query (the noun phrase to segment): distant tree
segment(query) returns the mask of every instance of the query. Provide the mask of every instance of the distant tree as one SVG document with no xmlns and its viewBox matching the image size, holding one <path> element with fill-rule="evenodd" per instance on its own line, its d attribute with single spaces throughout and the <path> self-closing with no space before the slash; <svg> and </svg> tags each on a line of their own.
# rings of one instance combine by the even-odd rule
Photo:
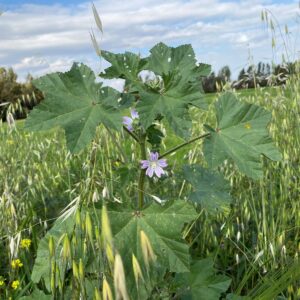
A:
<svg viewBox="0 0 300 300">
<path fill-rule="evenodd" d="M 212 93 L 216 92 L 216 77 L 215 72 L 211 72 L 211 74 L 205 78 L 204 78 L 202 82 L 204 91 L 206 93 Z"/>
<path fill-rule="evenodd" d="M 263 71 L 264 67 L 262 66 L 265 65 L 261 62 L 259 62 L 257 68 L 257 70 L 256 75 L 259 76 L 263 75 Z"/>
<path fill-rule="evenodd" d="M 229 67 L 229 66 L 225 65 L 227 66 L 223 66 L 219 71 L 218 76 L 221 80 L 223 83 L 228 82 L 231 80 L 231 71 Z"/>
<path fill-rule="evenodd" d="M 17 80 L 17 75 L 12 68 L 7 69 L 3 68 L 0 68 L 0 116 L 4 121 L 8 113 L 12 113 L 15 118 L 22 118 L 26 117 L 28 109 L 30 109 L 35 105 L 40 102 L 43 98 L 43 94 L 32 85 L 32 76 L 29 74 L 25 83 L 19 83 Z"/>
<path fill-rule="evenodd" d="M 267 76 L 271 75 L 271 68 L 269 63 L 267 63 L 266 66 L 265 75 Z"/>
<path fill-rule="evenodd" d="M 252 65 L 251 64 L 248 68 L 246 73 L 251 75 L 252 73 L 252 77 L 255 72 L 254 69 L 255 71 L 255 67 Z"/>
<path fill-rule="evenodd" d="M 238 81 L 239 81 L 245 78 L 245 72 L 246 74 L 244 67 L 240 72 L 238 76 Z"/>
</svg>

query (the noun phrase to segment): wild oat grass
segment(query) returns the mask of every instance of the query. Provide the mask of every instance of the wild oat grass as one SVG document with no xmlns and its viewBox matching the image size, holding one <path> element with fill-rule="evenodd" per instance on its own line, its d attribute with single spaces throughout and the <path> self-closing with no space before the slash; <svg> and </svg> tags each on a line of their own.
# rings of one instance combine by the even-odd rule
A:
<svg viewBox="0 0 300 300">
<path fill-rule="evenodd" d="M 242 100 L 259 104 L 272 112 L 273 119 L 270 125 L 270 131 L 276 143 L 283 153 L 283 161 L 276 163 L 264 160 L 264 180 L 254 181 L 241 175 L 229 161 L 220 168 L 230 182 L 234 200 L 230 212 L 212 217 L 201 211 L 197 220 L 186 235 L 192 247 L 192 251 L 199 257 L 204 257 L 208 254 L 214 255 L 216 267 L 230 275 L 233 280 L 230 289 L 238 294 L 250 294 L 253 298 L 264 299 L 272 294 L 272 286 L 281 280 L 280 287 L 276 292 L 290 299 L 296 299 L 299 292 L 299 276 L 292 279 L 288 270 L 295 270 L 300 250 L 300 201 L 299 192 L 300 180 L 299 159 L 300 155 L 299 106 L 300 87 L 299 78 L 293 77 L 284 88 L 258 89 L 240 92 Z M 29 133 L 22 130 L 22 122 L 17 124 L 16 130 L 11 131 L 4 123 L 0 127 L 0 147 L 1 151 L 0 166 L 0 233 L 1 243 L 0 282 L 9 283 L 4 287 L 0 285 L 0 291 L 7 290 L 2 295 L 18 297 L 32 287 L 28 284 L 38 242 L 59 216 L 66 218 L 76 212 L 81 201 L 94 206 L 102 199 L 113 199 L 117 202 L 125 202 L 135 196 L 137 187 L 129 182 L 127 174 L 124 169 L 124 157 L 128 157 L 132 176 L 136 173 L 137 166 L 135 160 L 138 151 L 130 141 L 125 141 L 126 146 L 123 155 L 119 152 L 122 136 L 100 128 L 92 145 L 79 155 L 71 155 L 64 146 L 64 134 L 59 130 L 43 133 Z M 81 238 L 65 235 L 62 240 L 62 258 L 73 268 L 73 288 L 79 290 L 83 298 L 89 288 L 95 299 L 112 299 L 113 288 L 125 299 L 128 295 L 122 277 L 122 258 L 116 253 L 112 243 L 109 223 L 103 208 L 102 225 L 99 220 L 92 220 L 88 213 L 76 215 L 76 223 L 82 233 Z M 201 141 L 196 146 L 192 147 L 186 156 L 181 150 L 170 157 L 169 164 L 173 166 L 163 183 L 156 183 L 153 195 L 159 199 L 185 198 L 190 187 L 185 181 L 176 180 L 172 175 L 178 168 L 179 162 L 186 161 L 191 163 L 204 162 Z M 94 279 L 85 282 L 88 271 L 83 269 L 82 256 L 87 250 L 95 254 L 101 249 L 109 275 L 103 282 L 103 286 L 99 286 Z M 194 111 L 194 135 L 203 133 L 203 128 L 198 125 L 199 118 L 202 123 L 214 121 L 212 112 L 206 113 Z M 56 260 L 52 260 L 51 291 L 58 285 L 60 292 L 64 291 L 64 282 L 58 279 L 63 274 L 57 274 Z M 149 264 L 153 263 L 154 255 L 147 237 L 143 236 L 144 246 L 144 259 Z M 132 260 L 136 282 L 145 279 L 139 262 L 133 255 Z M 173 135 L 167 137 L 165 144 L 170 147 L 178 142 Z M 11 266 L 18 259 L 25 265 L 16 272 Z M 104 263 L 100 257 L 95 264 L 100 267 Z M 212 105 L 217 95 L 209 95 Z M 48 245 L 54 258 L 54 246 Z M 117 268 L 119 278 L 112 275 Z M 173 186 L 171 194 L 166 185 Z M 98 233 L 101 226 L 103 233 Z M 30 240 L 30 244 L 23 241 Z"/>
</svg>

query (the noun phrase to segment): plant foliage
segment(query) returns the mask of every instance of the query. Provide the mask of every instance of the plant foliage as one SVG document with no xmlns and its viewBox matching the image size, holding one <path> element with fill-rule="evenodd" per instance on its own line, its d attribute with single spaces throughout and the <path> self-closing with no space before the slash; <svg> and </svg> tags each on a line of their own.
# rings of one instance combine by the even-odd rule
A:
<svg viewBox="0 0 300 300">
<path fill-rule="evenodd" d="M 281 159 L 281 155 L 275 146 L 267 131 L 267 127 L 271 119 L 271 114 L 267 111 L 259 106 L 238 101 L 234 94 L 227 92 L 221 96 L 215 105 L 216 110 L 217 124 L 216 130 L 207 126 L 211 134 L 205 141 L 204 146 L 204 153 L 210 168 L 215 168 L 221 164 L 224 160 L 229 159 L 233 160 L 241 172 L 255 179 L 261 178 L 263 174 L 261 154 L 275 161 Z"/>
<path fill-rule="evenodd" d="M 125 85 L 122 93 L 96 82 L 94 73 L 87 66 L 75 63 L 69 72 L 48 74 L 33 82 L 45 94 L 45 99 L 30 115 L 26 123 L 26 128 L 33 131 L 62 127 L 65 131 L 68 149 L 72 152 L 79 152 L 93 140 L 99 138 L 96 133 L 97 125 L 102 124 L 115 142 L 116 136 L 112 129 L 127 136 L 139 150 L 138 157 L 128 154 L 128 149 L 116 142 L 116 147 L 122 160 L 114 160 L 123 164 L 119 167 L 114 165 L 110 170 L 119 180 L 116 192 L 105 185 L 101 198 L 97 191 L 91 196 L 90 190 L 93 185 L 88 183 L 87 195 L 76 208 L 79 215 L 86 209 L 85 222 L 80 224 L 79 234 L 72 239 L 72 245 L 78 245 L 79 239 L 84 245 L 76 252 L 79 259 L 79 272 L 75 259 L 72 263 L 60 254 L 69 249 L 68 236 L 74 231 L 74 217 L 70 217 L 64 222 L 56 223 L 40 242 L 32 274 L 32 281 L 37 284 L 43 278 L 47 290 L 55 296 L 57 292 L 51 283 L 53 270 L 49 264 L 49 241 L 50 235 L 56 244 L 53 258 L 60 281 L 64 281 L 66 272 L 73 272 L 73 280 L 70 284 L 66 279 L 66 287 L 58 280 L 59 293 L 75 290 L 82 299 L 91 297 L 93 282 L 95 282 L 95 299 L 100 299 L 97 294 L 100 288 L 104 299 L 111 299 L 113 294 L 117 299 L 138 298 L 169 299 L 174 296 L 183 299 L 219 299 L 227 290 L 232 280 L 223 274 L 216 274 L 212 258 L 200 259 L 191 256 L 188 241 L 194 241 L 192 228 L 197 224 L 197 204 L 211 212 L 228 210 L 231 201 L 230 186 L 215 168 L 228 159 L 234 162 L 242 173 L 255 179 L 261 178 L 263 174 L 261 154 L 273 160 L 280 160 L 280 154 L 268 134 L 267 127 L 272 115 L 264 109 L 255 105 L 241 102 L 230 92 L 223 94 L 215 104 L 217 124 L 215 128 L 206 124 L 207 133 L 188 139 L 193 129 L 189 110 L 191 106 L 204 111 L 207 107 L 200 80 L 210 73 L 210 66 L 197 63 L 191 44 L 171 48 L 161 42 L 151 49 L 148 57 L 143 58 L 133 53 L 116 54 L 102 50 L 102 55 L 111 65 L 99 75 L 107 79 L 125 79 Z M 184 177 L 192 185 L 192 192 L 185 197 L 188 201 L 174 197 L 162 205 L 149 201 L 150 197 L 160 199 L 155 194 L 160 188 L 170 190 L 170 174 L 182 171 L 171 164 L 172 160 L 167 162 L 165 157 L 204 138 L 204 154 L 210 169 L 206 169 L 197 164 L 184 166 Z M 170 127 L 179 138 L 188 140 L 169 149 L 164 140 Z M 98 155 L 93 147 L 90 162 L 93 170 Z M 101 211 L 94 208 L 100 197 L 103 205 Z M 132 193 L 125 192 L 127 184 L 134 188 Z M 101 161 L 110 160 L 110 155 L 106 157 L 101 153 Z M 144 282 L 145 289 L 141 288 L 140 281 Z M 109 287 L 114 284 L 114 294 Z M 62 239 L 68 242 L 62 247 Z M 129 107 L 131 116 L 126 115 Z M 177 286 L 172 290 L 172 282 Z M 148 77 L 143 79 L 144 71 Z M 101 178 L 106 174 L 104 169 Z"/>
</svg>

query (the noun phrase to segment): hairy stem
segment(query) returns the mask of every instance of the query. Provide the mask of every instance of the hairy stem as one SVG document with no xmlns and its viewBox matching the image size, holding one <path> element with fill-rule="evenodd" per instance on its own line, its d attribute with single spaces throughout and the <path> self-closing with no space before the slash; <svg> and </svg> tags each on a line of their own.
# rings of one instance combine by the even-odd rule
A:
<svg viewBox="0 0 300 300">
<path fill-rule="evenodd" d="M 210 133 L 206 133 L 206 134 L 201 135 L 194 138 L 177 146 L 173 148 L 172 148 L 161 155 L 159 156 L 159 160 L 160 159 L 180 149 L 183 147 L 188 145 L 196 141 L 206 137 L 210 136 Z"/>
<path fill-rule="evenodd" d="M 140 173 L 138 185 L 138 209 L 142 209 L 142 208 L 144 204 L 144 190 L 145 176 L 146 170 L 141 168 Z M 146 160 L 146 144 L 145 146 L 146 140 L 146 135 L 143 135 L 140 140 L 139 144 L 140 144 L 140 152 L 141 158 L 142 160 Z"/>
<path fill-rule="evenodd" d="M 124 126 L 123 125 L 123 129 L 132 137 L 133 137 L 134 140 L 139 143 L 140 142 L 138 136 L 134 133 L 130 131 Z"/>
</svg>

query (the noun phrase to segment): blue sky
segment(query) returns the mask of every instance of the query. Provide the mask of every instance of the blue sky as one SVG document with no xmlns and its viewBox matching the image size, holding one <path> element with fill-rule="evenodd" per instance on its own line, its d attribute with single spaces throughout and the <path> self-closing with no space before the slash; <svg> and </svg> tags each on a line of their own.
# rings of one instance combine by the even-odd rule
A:
<svg viewBox="0 0 300 300">
<path fill-rule="evenodd" d="M 0 9 L 4 12 L 0 19 L 0 66 L 13 66 L 22 80 L 29 72 L 35 76 L 40 76 L 47 72 L 64 71 L 70 67 L 73 61 L 81 61 L 91 66 L 97 73 L 106 66 L 105 62 L 101 64 L 95 53 L 88 33 L 94 28 L 98 38 L 100 48 L 115 52 L 132 51 L 146 55 L 151 47 L 161 41 L 173 46 L 188 43 L 193 45 L 198 61 L 210 63 L 216 71 L 226 64 L 230 66 L 235 77 L 240 69 L 252 62 L 264 61 L 269 62 L 273 60 L 280 62 L 283 49 L 281 36 L 277 35 L 276 49 L 272 51 L 271 44 L 271 34 L 260 20 L 261 11 L 266 8 L 272 12 L 281 26 L 288 23 L 289 29 L 288 49 L 292 59 L 299 58 L 300 45 L 299 28 L 296 17 L 299 12 L 298 0 L 283 1 L 273 0 L 173 0 L 166 1 L 156 0 L 94 0 L 103 24 L 104 36 L 100 35 L 96 28 L 91 9 L 91 2 L 58 0 L 54 1 L 42 0 L 0 0 Z"/>
<path fill-rule="evenodd" d="M 81 0 L 70 0 L 72 1 L 64 0 L 57 0 L 53 1 L 47 0 L 7 0 L 1 0 L 0 3 L 2 9 L 9 9 L 9 8 L 24 4 L 28 4 L 28 3 L 32 4 L 41 5 L 45 5 L 61 4 L 67 6 L 72 4 L 72 5 L 84 2 Z"/>
</svg>

